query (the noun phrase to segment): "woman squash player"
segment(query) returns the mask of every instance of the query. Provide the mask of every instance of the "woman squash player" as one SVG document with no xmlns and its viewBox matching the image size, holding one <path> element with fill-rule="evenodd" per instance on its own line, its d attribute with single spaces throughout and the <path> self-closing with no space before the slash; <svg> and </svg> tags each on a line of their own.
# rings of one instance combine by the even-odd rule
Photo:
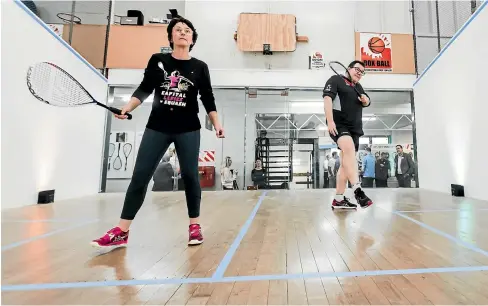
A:
<svg viewBox="0 0 488 306">
<path fill-rule="evenodd" d="M 132 112 L 139 105 L 154 91 L 154 98 L 153 105 L 139 149 L 132 178 L 126 194 L 124 204 L 118 225 L 99 238 L 92 241 L 92 245 L 98 248 L 113 248 L 127 245 L 129 234 L 129 227 L 143 203 L 150 180 L 163 155 L 167 150 L 171 143 L 175 144 L 176 153 L 180 162 L 181 172 L 185 187 L 185 191 L 189 220 L 189 246 L 203 243 L 203 236 L 199 222 L 200 212 L 201 191 L 198 172 L 198 159 L 200 147 L 200 131 L 201 127 L 198 115 L 198 94 L 219 138 L 224 138 L 224 130 L 219 122 L 208 67 L 206 63 L 193 57 L 189 54 L 196 42 L 198 35 L 193 25 L 189 20 L 182 18 L 175 18 L 169 23 L 167 30 L 169 43 L 173 51 L 169 54 L 156 53 L 150 58 L 141 84 L 133 94 L 128 104 L 123 107 L 121 115 L 114 115 L 120 119 L 127 119 L 126 113 Z"/>
</svg>

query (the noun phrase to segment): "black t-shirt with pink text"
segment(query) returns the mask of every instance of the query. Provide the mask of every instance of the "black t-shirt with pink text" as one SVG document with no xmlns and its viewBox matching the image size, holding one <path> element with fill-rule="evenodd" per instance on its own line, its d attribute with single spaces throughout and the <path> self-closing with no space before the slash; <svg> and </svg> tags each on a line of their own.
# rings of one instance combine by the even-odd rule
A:
<svg viewBox="0 0 488 306">
<path fill-rule="evenodd" d="M 180 133 L 193 131 L 201 129 L 201 125 L 198 116 L 199 109 L 198 102 L 198 94 L 207 113 L 216 110 L 215 100 L 212 89 L 209 71 L 208 67 L 205 62 L 192 57 L 190 60 L 182 60 L 176 59 L 170 54 L 157 53 L 152 55 L 145 70 L 143 80 L 133 95 L 143 102 L 154 90 L 154 97 L 152 110 L 147 124 L 147 128 L 166 133 Z"/>
</svg>

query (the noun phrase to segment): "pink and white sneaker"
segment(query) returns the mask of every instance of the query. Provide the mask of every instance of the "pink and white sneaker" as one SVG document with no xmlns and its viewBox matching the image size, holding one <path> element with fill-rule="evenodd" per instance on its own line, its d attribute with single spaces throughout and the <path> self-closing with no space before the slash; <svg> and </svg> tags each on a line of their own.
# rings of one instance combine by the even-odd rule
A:
<svg viewBox="0 0 488 306">
<path fill-rule="evenodd" d="M 189 240 L 188 245 L 198 245 L 202 243 L 203 243 L 203 237 L 201 227 L 199 224 L 191 224 L 189 227 Z"/>
<path fill-rule="evenodd" d="M 99 249 L 114 249 L 120 247 L 124 247 L 128 244 L 129 231 L 124 232 L 118 227 L 116 227 L 111 229 L 103 236 L 91 242 L 92 246 Z"/>
</svg>

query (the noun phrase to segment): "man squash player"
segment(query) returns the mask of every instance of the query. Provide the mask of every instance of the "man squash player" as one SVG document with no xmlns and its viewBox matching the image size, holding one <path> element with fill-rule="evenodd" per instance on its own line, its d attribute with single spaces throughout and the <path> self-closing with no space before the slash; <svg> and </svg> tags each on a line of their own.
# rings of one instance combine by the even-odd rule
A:
<svg viewBox="0 0 488 306">
<path fill-rule="evenodd" d="M 368 207 L 373 204 L 360 187 L 356 157 L 356 153 L 359 148 L 359 138 L 364 134 L 362 128 L 362 108 L 370 106 L 370 100 L 359 82 L 364 73 L 364 63 L 360 61 L 352 61 L 347 68 L 348 76 L 343 76 L 335 75 L 328 79 L 323 90 L 324 105 L 328 130 L 331 137 L 338 146 L 341 151 L 341 161 L 339 170 L 337 174 L 336 193 L 335 197 L 332 203 L 332 208 L 343 208 L 354 209 L 358 206 L 350 202 L 344 195 L 347 181 L 351 183 L 355 198 L 358 204 L 363 208 Z M 353 86 L 362 94 L 359 97 Z"/>
</svg>

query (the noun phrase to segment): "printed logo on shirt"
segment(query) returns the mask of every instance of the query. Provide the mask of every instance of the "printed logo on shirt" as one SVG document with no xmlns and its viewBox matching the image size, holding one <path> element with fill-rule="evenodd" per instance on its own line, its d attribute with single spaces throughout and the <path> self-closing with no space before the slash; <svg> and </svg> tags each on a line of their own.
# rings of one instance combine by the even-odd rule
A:
<svg viewBox="0 0 488 306">
<path fill-rule="evenodd" d="M 170 74 L 169 75 L 160 61 L 157 65 L 164 71 L 165 81 L 161 85 L 162 90 L 161 93 L 161 100 L 160 102 L 166 105 L 186 107 L 186 93 L 190 86 L 194 86 L 193 82 L 181 75 L 177 69 Z"/>
<path fill-rule="evenodd" d="M 325 91 L 329 91 L 327 92 L 331 91 L 331 85 L 329 84 L 328 83 L 325 89 Z"/>
</svg>

